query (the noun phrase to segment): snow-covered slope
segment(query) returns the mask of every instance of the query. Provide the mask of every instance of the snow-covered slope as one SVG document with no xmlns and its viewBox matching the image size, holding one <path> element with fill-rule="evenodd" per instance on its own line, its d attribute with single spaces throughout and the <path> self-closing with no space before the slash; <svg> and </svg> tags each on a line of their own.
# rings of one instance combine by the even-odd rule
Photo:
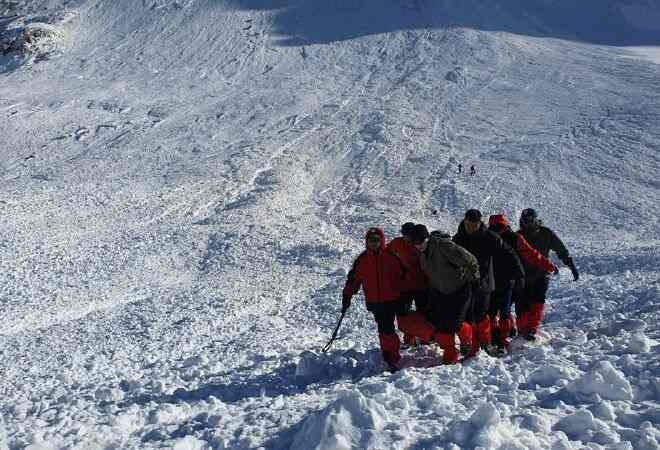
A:
<svg viewBox="0 0 660 450">
<path fill-rule="evenodd" d="M 35 2 L 0 2 L 0 36 L 8 42 L 31 26 L 54 31 L 48 48 L 37 56 L 10 50 L 0 57 L 0 264 L 0 306 L 4 320 L 0 338 L 0 448 L 155 448 L 477 448 L 659 448 L 658 319 L 659 277 L 660 67 L 617 45 L 660 45 L 660 6 L 651 1 L 549 1 L 503 2 L 357 1 L 92 0 Z M 583 274 L 576 284 L 564 270 L 552 283 L 543 343 L 500 360 L 485 357 L 459 367 L 439 367 L 435 348 L 409 352 L 408 368 L 395 375 L 381 375 L 374 322 L 358 300 L 343 323 L 340 339 L 328 355 L 317 355 L 337 320 L 344 273 L 361 250 L 364 228 L 379 224 L 391 238 L 408 219 L 453 232 L 466 207 L 515 216 L 531 205 L 570 247 Z M 456 164 L 476 165 L 477 177 L 457 176 Z"/>
</svg>

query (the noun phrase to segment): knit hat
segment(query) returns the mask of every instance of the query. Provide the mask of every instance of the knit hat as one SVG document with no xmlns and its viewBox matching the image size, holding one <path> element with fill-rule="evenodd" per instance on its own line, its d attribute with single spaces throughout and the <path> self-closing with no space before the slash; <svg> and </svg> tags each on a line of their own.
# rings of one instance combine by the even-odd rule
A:
<svg viewBox="0 0 660 450">
<path fill-rule="evenodd" d="M 477 222 L 481 221 L 482 215 L 482 214 L 479 210 L 475 209 L 470 209 L 466 211 L 465 216 L 465 220 L 469 221 L 470 222 Z"/>
<path fill-rule="evenodd" d="M 503 214 L 494 214 L 496 215 L 491 215 L 489 218 L 489 222 L 488 222 L 490 226 L 494 225 L 509 226 L 509 222 L 507 217 Z"/>
<path fill-rule="evenodd" d="M 410 235 L 412 232 L 415 226 L 416 225 L 412 222 L 407 222 L 403 224 L 400 231 L 402 235 Z"/>
</svg>

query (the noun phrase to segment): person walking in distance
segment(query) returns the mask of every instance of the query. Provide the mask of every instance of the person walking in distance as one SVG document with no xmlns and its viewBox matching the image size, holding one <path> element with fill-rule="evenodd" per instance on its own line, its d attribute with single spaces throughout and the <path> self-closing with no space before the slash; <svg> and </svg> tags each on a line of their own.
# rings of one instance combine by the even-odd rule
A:
<svg viewBox="0 0 660 450">
<path fill-rule="evenodd" d="M 415 310 L 423 313 L 426 310 L 428 302 L 427 296 L 428 284 L 427 278 L 421 269 L 419 257 L 419 252 L 411 242 L 411 234 L 415 226 L 413 222 L 405 222 L 401 228 L 401 236 L 393 239 L 387 244 L 386 249 L 390 251 L 401 259 L 406 270 L 406 277 L 402 285 L 401 299 L 407 311 L 411 311 L 413 301 L 415 305 Z M 415 345 L 416 341 L 415 336 L 408 334 L 404 334 L 404 343 L 407 345 Z"/>
<path fill-rule="evenodd" d="M 548 272 L 524 262 L 526 272 L 524 289 L 520 293 L 516 293 L 516 307 L 518 331 L 522 336 L 531 341 L 536 340 L 536 335 L 543 319 L 544 308 L 549 282 Z M 551 250 L 555 252 L 557 256 L 571 271 L 575 282 L 579 279 L 579 273 L 569 252 L 559 237 L 549 228 L 544 226 L 535 209 L 527 208 L 522 211 L 519 221 L 520 228 L 517 233 L 523 236 L 528 243 L 546 258 Z"/>
<path fill-rule="evenodd" d="M 513 329 L 514 324 L 511 311 L 513 292 L 521 292 L 524 288 L 524 272 L 523 267 L 510 268 L 494 260 L 495 276 L 495 290 L 492 295 L 489 315 L 490 316 L 493 339 L 493 344 L 502 349 L 508 348 L 510 343 L 509 339 Z M 489 217 L 489 229 L 499 235 L 503 241 L 513 248 L 523 264 L 533 267 L 547 274 L 557 272 L 556 266 L 528 243 L 522 235 L 512 231 L 507 217 L 503 214 L 496 214 Z"/>
<path fill-rule="evenodd" d="M 492 340 L 489 311 L 491 293 L 495 289 L 494 264 L 495 260 L 508 267 L 520 267 L 520 262 L 514 250 L 497 235 L 486 228 L 485 224 L 481 221 L 482 215 L 478 209 L 470 209 L 466 211 L 463 221 L 459 225 L 457 234 L 453 237 L 453 241 L 467 250 L 477 258 L 479 266 L 480 279 L 472 285 L 472 315 L 470 319 L 472 330 L 472 345 L 468 356 L 476 356 L 480 348 L 484 348 L 489 353 L 495 353 L 496 349 L 492 345 Z"/>
<path fill-rule="evenodd" d="M 342 312 L 345 313 L 351 305 L 351 299 L 362 286 L 364 292 L 367 310 L 373 314 L 377 326 L 380 346 L 384 360 L 390 371 L 397 371 L 400 358 L 400 341 L 395 329 L 395 319 L 397 315 L 404 313 L 405 308 L 400 299 L 405 276 L 405 268 L 400 258 L 386 249 L 384 231 L 380 228 L 369 228 L 365 237 L 366 248 L 357 258 L 348 274 L 342 295 Z"/>
<path fill-rule="evenodd" d="M 472 176 L 476 175 L 476 170 L 474 165 L 471 165 L 470 170 L 470 176 Z"/>
<path fill-rule="evenodd" d="M 457 172 L 458 174 L 462 174 L 462 164 L 459 163 L 458 166 L 458 172 Z"/>
<path fill-rule="evenodd" d="M 435 339 L 443 351 L 443 364 L 455 364 L 458 360 L 458 352 L 455 345 L 455 336 L 459 331 L 468 314 L 470 306 L 470 284 L 480 279 L 478 260 L 471 254 L 439 233 L 431 236 L 425 226 L 421 224 L 416 224 L 410 239 L 420 253 L 420 264 L 423 271 L 427 276 L 430 284 L 426 317 L 436 330 Z"/>
</svg>

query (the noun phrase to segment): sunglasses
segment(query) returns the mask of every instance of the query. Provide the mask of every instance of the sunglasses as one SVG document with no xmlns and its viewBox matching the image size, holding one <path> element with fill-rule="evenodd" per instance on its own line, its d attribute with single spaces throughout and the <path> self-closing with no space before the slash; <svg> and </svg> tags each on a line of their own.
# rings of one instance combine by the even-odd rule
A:
<svg viewBox="0 0 660 450">
<path fill-rule="evenodd" d="M 376 243 L 381 241 L 380 237 L 376 236 L 373 236 L 368 238 L 368 242 L 371 242 Z"/>
</svg>

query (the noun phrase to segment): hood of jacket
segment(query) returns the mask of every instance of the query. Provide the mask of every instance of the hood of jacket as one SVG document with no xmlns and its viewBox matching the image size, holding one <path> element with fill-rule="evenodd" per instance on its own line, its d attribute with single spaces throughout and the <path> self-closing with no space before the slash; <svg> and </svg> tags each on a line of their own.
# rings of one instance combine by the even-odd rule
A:
<svg viewBox="0 0 660 450">
<path fill-rule="evenodd" d="M 368 240 L 370 236 L 375 235 L 379 235 L 380 239 L 379 251 L 383 251 L 385 248 L 385 235 L 383 229 L 377 227 L 369 228 L 365 236 L 365 248 L 367 251 L 371 251 L 368 245 Z"/>
</svg>

